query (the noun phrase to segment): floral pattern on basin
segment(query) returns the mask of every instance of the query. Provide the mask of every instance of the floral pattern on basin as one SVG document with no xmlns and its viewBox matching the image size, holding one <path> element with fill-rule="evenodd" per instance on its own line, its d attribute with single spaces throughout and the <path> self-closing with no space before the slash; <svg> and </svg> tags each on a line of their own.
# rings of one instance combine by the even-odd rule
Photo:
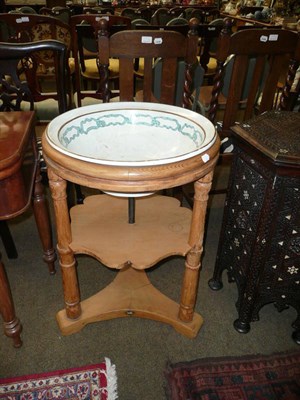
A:
<svg viewBox="0 0 300 400">
<path fill-rule="evenodd" d="M 105 128 L 111 126 L 121 126 L 125 127 L 126 125 L 143 126 L 166 129 L 188 136 L 194 143 L 197 148 L 203 140 L 203 132 L 200 131 L 198 127 L 188 124 L 184 120 L 181 124 L 176 118 L 162 115 L 151 115 L 143 113 L 135 113 L 131 118 L 118 112 L 114 113 L 110 113 L 96 118 L 94 117 L 88 117 L 81 120 L 79 125 L 72 125 L 63 131 L 60 136 L 60 141 L 66 148 L 81 135 L 87 135 L 92 131 L 101 128 Z"/>
<path fill-rule="evenodd" d="M 47 136 L 53 146 L 67 155 L 88 161 L 114 165 L 149 165 L 169 163 L 181 159 L 185 159 L 193 156 L 195 152 L 199 153 L 212 145 L 215 139 L 215 131 L 213 125 L 205 118 L 193 112 L 176 107 L 158 104 L 136 103 L 110 103 L 95 107 L 84 107 L 75 112 L 71 111 L 60 116 L 53 121 L 54 129 L 49 125 Z"/>
</svg>

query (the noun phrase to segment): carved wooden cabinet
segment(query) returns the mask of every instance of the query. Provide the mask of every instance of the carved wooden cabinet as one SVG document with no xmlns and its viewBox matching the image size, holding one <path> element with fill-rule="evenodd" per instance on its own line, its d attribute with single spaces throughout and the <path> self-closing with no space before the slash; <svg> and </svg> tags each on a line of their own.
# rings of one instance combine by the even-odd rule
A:
<svg viewBox="0 0 300 400">
<path fill-rule="evenodd" d="M 250 329 L 250 322 L 258 320 L 260 307 L 273 302 L 280 312 L 289 306 L 296 308 L 298 316 L 292 325 L 295 329 L 293 339 L 300 345 L 300 113 L 271 111 L 232 128 L 235 145 L 235 154 L 230 179 L 213 278 L 208 282 L 211 288 L 218 291 L 222 286 L 222 272 L 227 269 L 229 281 L 235 281 L 238 289 L 238 298 L 237 302 L 238 318 L 234 323 L 236 330 L 246 334 Z"/>
</svg>

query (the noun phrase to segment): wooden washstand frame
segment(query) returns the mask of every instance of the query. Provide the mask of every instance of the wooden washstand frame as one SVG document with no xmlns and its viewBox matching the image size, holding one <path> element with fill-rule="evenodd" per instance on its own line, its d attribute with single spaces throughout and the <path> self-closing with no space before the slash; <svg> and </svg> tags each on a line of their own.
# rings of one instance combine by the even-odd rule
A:
<svg viewBox="0 0 300 400">
<path fill-rule="evenodd" d="M 209 149 L 202 153 L 189 159 L 169 164 L 137 167 L 112 166 L 86 162 L 66 155 L 50 146 L 44 134 L 42 141 L 44 156 L 48 166 L 49 183 L 53 200 L 55 213 L 59 256 L 62 274 L 65 308 L 57 313 L 58 325 L 63 335 L 69 335 L 79 331 L 88 323 L 122 317 L 134 316 L 151 319 L 169 324 L 182 334 L 193 339 L 197 334 L 203 322 L 202 316 L 194 312 L 195 307 L 203 247 L 203 239 L 208 196 L 212 180 L 214 167 L 218 159 L 220 142 L 218 137 Z M 128 224 L 123 210 L 127 210 L 124 199 L 102 194 L 88 197 L 82 205 L 74 206 L 69 213 L 66 191 L 67 181 L 104 191 L 127 193 L 137 193 L 154 192 L 194 182 L 195 193 L 193 211 L 181 206 L 175 198 L 164 196 L 151 196 L 136 200 L 137 206 L 136 224 Z M 81 302 L 77 276 L 75 254 L 84 253 L 97 259 L 110 268 L 120 270 L 113 282 L 98 293 Z M 172 255 L 181 255 L 186 257 L 184 274 L 179 305 L 152 286 L 144 270 L 154 265 L 159 261 Z M 118 240 L 121 231 L 124 240 Z M 150 245 L 157 236 L 157 243 Z M 152 215 L 159 216 L 153 221 Z"/>
</svg>

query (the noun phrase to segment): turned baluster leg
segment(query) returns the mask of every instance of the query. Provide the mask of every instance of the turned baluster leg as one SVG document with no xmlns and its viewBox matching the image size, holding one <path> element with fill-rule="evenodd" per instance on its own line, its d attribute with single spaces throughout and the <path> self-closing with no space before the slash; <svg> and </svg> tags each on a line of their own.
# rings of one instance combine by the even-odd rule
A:
<svg viewBox="0 0 300 400">
<path fill-rule="evenodd" d="M 21 324 L 19 320 L 16 316 L 11 292 L 8 280 L 4 266 L 1 260 L 1 252 L 0 255 L 0 312 L 3 318 L 4 324 L 4 331 L 7 336 L 13 339 L 14 345 L 17 348 L 22 346 L 22 341 L 20 335 L 22 328 Z"/>
<path fill-rule="evenodd" d="M 201 257 L 203 250 L 203 242 L 208 195 L 211 187 L 212 182 L 213 172 L 211 172 L 194 183 L 194 188 L 195 192 L 192 219 L 189 240 L 189 245 L 192 247 L 186 257 L 185 269 L 182 287 L 179 314 L 179 319 L 186 322 L 191 322 L 193 319 L 194 309 L 196 301 L 198 284 L 199 282 L 199 275 L 201 263 Z"/>
<path fill-rule="evenodd" d="M 57 237 L 58 244 L 57 246 L 62 274 L 65 306 L 67 317 L 74 319 L 78 318 L 81 314 L 80 297 L 78 281 L 76 267 L 76 263 L 73 251 L 70 249 L 69 245 L 71 241 L 71 229 L 68 206 L 67 203 L 67 195 L 66 190 L 67 184 L 65 180 L 56 175 L 52 169 L 48 167 L 49 184 L 53 201 L 56 221 Z"/>
<path fill-rule="evenodd" d="M 52 232 L 49 213 L 44 193 L 44 189 L 41 176 L 39 167 L 38 166 L 36 175 L 33 196 L 33 209 L 37 227 L 42 245 L 44 254 L 43 259 L 48 265 L 49 271 L 51 275 L 56 273 L 55 267 L 56 253 L 53 244 L 52 236 Z"/>
</svg>

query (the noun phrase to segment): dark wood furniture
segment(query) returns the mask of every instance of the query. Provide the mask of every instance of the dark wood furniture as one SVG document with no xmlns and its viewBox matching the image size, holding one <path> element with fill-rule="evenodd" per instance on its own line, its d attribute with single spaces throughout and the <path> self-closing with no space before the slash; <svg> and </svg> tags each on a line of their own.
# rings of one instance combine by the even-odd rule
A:
<svg viewBox="0 0 300 400">
<path fill-rule="evenodd" d="M 236 330 L 246 334 L 250 329 L 250 322 L 259 320 L 259 311 L 265 304 L 274 303 L 280 312 L 290 305 L 299 313 L 293 324 L 295 331 L 292 338 L 300 345 L 300 184 L 300 113 L 271 111 L 257 117 L 243 124 L 233 127 L 232 131 L 236 149 L 233 163 L 213 278 L 209 282 L 209 286 L 216 291 L 222 287 L 221 277 L 224 270 L 228 271 L 229 282 L 235 281 L 238 289 L 238 298 L 237 302 L 238 318 L 234 323 Z"/>
<path fill-rule="evenodd" d="M 18 256 L 17 250 L 11 234 L 8 226 L 6 222 L 7 221 L 4 221 L 0 220 L 0 237 L 2 240 L 7 256 L 7 257 L 11 259 L 19 257 Z"/>
<path fill-rule="evenodd" d="M 182 10 L 178 8 L 179 9 L 170 9 L 163 7 L 161 7 L 156 10 L 153 14 L 150 21 L 152 26 L 153 25 L 161 25 L 161 26 L 165 25 L 170 21 L 176 17 L 178 17 L 182 14 Z"/>
<path fill-rule="evenodd" d="M 211 91 L 211 98 L 208 113 L 209 120 L 217 122 L 218 100 L 221 93 L 227 57 L 234 54 L 234 59 L 230 76 L 227 82 L 228 86 L 228 93 L 224 107 L 222 125 L 220 132 L 221 139 L 230 135 L 230 127 L 237 121 L 247 120 L 253 116 L 274 108 L 286 109 L 291 86 L 300 62 L 300 40 L 298 34 L 292 31 L 277 29 L 253 29 L 230 33 L 231 25 L 230 20 L 226 20 L 226 26 L 219 36 L 216 57 L 218 65 L 213 87 Z M 286 76 L 285 86 L 279 104 L 273 104 L 277 93 L 277 83 L 282 75 Z M 239 103 L 243 95 L 245 80 L 249 75 L 250 63 L 253 64 L 251 74 L 251 84 L 242 108 Z"/>
<path fill-rule="evenodd" d="M 107 14 L 114 15 L 115 11 L 113 7 L 107 7 L 96 6 L 92 7 L 83 7 L 83 9 L 82 13 L 85 14 L 101 14 L 99 15 Z"/>
<path fill-rule="evenodd" d="M 50 8 L 46 7 L 42 7 L 39 11 L 39 14 L 51 16 L 57 18 L 63 22 L 67 24 L 69 24 L 69 22 L 71 15 L 71 9 L 68 7 L 63 7 L 58 6 Z"/>
<path fill-rule="evenodd" d="M 62 71 L 63 75 L 56 75 L 55 57 L 51 51 L 40 51 L 31 55 L 32 63 L 31 68 L 24 66 L 24 73 L 32 94 L 36 107 L 39 108 L 37 104 L 48 99 L 54 99 L 57 106 L 54 114 L 58 115 L 71 107 L 72 94 L 71 93 L 71 73 L 74 68 L 72 68 L 73 61 L 68 62 Z M 66 46 L 66 55 L 69 60 L 71 48 L 71 34 L 69 25 L 54 17 L 46 15 L 31 14 L 24 17 L 24 14 L 6 14 L 0 14 L 0 22 L 7 26 L 7 35 L 0 38 L 1 42 L 20 43 L 27 43 L 32 42 L 39 43 L 43 40 L 58 40 Z M 59 89 L 61 86 L 61 81 L 63 81 L 68 92 L 68 106 L 62 103 Z M 49 90 L 49 79 L 53 84 Z M 37 117 L 39 117 L 39 110 L 37 110 Z M 54 86 L 57 90 L 53 90 Z"/>
<path fill-rule="evenodd" d="M 195 19 L 190 21 L 190 30 L 189 35 L 185 36 L 177 32 L 164 30 L 163 31 L 155 30 L 151 31 L 133 30 L 124 31 L 117 33 L 109 38 L 107 34 L 106 20 L 101 20 L 101 28 L 98 39 L 99 49 L 99 68 L 101 76 L 101 91 L 105 102 L 110 100 L 111 94 L 108 83 L 109 69 L 109 59 L 115 57 L 119 59 L 120 66 L 119 85 L 121 101 L 133 101 L 135 96 L 135 74 L 134 63 L 135 59 L 143 60 L 144 74 L 142 84 L 142 91 L 139 97 L 138 101 L 158 102 L 166 104 L 175 104 L 176 82 L 178 64 L 179 60 L 184 60 L 186 64 L 185 75 L 185 83 L 182 95 L 182 105 L 187 108 L 191 108 L 191 87 L 193 76 L 193 70 L 197 62 L 197 47 L 198 43 L 197 26 L 197 20 Z M 160 95 L 159 99 L 155 98 L 153 94 L 153 89 L 154 85 L 153 78 L 153 61 L 159 57 L 162 59 L 162 70 L 160 84 Z"/>
<path fill-rule="evenodd" d="M 258 28 L 262 28 L 263 27 L 267 28 L 272 27 L 276 29 L 277 28 L 281 28 L 281 25 L 275 25 L 269 22 L 266 22 L 261 20 L 257 20 L 249 18 L 239 15 L 231 15 L 226 13 L 222 13 L 220 14 L 222 18 L 230 18 L 232 21 L 233 26 L 237 29 L 242 26 L 244 26 L 250 24 Z"/>
<path fill-rule="evenodd" d="M 289 98 L 291 86 L 300 61 L 300 40 L 298 34 L 291 31 L 279 29 L 252 29 L 240 31 L 231 34 L 231 19 L 226 19 L 224 28 L 218 38 L 216 57 L 217 63 L 217 69 L 212 87 L 204 87 L 200 93 L 199 100 L 206 110 L 208 118 L 213 122 L 218 123 L 218 128 L 221 140 L 231 136 L 231 127 L 237 122 L 242 122 L 254 116 L 275 108 L 284 110 L 288 110 L 290 106 Z M 230 164 L 232 157 L 230 153 L 220 153 L 220 162 Z M 277 96 L 277 84 L 284 76 L 284 88 L 281 95 Z M 228 187 L 224 186 L 219 192 L 225 192 Z M 278 102 L 274 101 L 279 97 Z"/>
<path fill-rule="evenodd" d="M 60 72 L 59 77 L 63 77 L 66 62 L 67 50 L 64 44 L 57 41 L 43 41 L 32 43 L 0 43 L 0 82 L 1 86 L 0 99 L 0 119 L 1 123 L 0 136 L 0 190 L 1 194 L 0 211 L 0 219 L 2 223 L 21 214 L 32 204 L 37 225 L 44 253 L 43 259 L 48 265 L 50 274 L 55 274 L 55 263 L 56 255 L 53 247 L 50 221 L 40 173 L 40 156 L 34 131 L 36 120 L 34 109 L 34 97 L 28 84 L 20 77 L 19 68 L 22 67 L 23 72 L 28 68 L 33 68 L 35 54 L 40 51 L 45 52 L 52 52 L 56 64 Z M 1 264 L 1 273 L 3 289 L 1 293 L 1 313 L 3 317 L 5 326 L 5 333 L 13 338 L 16 346 L 20 346 L 20 325 L 14 317 L 14 310 L 8 283 L 5 280 L 5 274 L 3 264 Z M 60 78 L 58 89 L 60 96 L 62 110 L 66 111 L 66 92 L 64 88 L 65 80 Z M 25 101 L 31 111 L 21 111 Z M 6 234 L 2 229 L 1 234 Z"/>
<path fill-rule="evenodd" d="M 131 29 L 131 22 L 130 18 L 113 15 L 84 14 L 71 16 L 70 24 L 73 41 L 72 51 L 75 62 L 75 89 L 77 102 L 76 106 L 80 108 L 83 99 L 90 98 L 102 100 L 102 95 L 99 90 L 99 70 L 97 62 L 98 48 L 97 42 L 98 32 L 100 29 L 100 21 L 104 18 L 107 23 L 107 33 L 110 35 L 121 30 L 127 29 Z M 119 72 L 119 63 L 117 59 L 110 59 L 110 78 L 117 81 Z M 88 81 L 92 87 L 87 87 Z"/>
<path fill-rule="evenodd" d="M 36 221 L 44 252 L 44 260 L 48 265 L 50 274 L 55 274 L 55 267 L 54 263 L 56 256 L 52 242 L 50 221 L 42 186 L 41 179 L 39 172 L 39 156 L 37 148 L 34 130 L 35 122 L 35 115 L 33 111 L 25 112 L 0 112 L 0 129 L 1 133 L 0 140 L 0 194 L 1 198 L 0 207 L 0 220 L 8 220 L 21 214 L 32 204 Z M 15 314 L 13 302 L 3 264 L 0 260 L 0 309 L 4 322 L 4 330 L 6 335 L 13 338 L 15 347 L 20 347 L 22 343 L 20 338 L 21 326 L 19 321 Z"/>
<path fill-rule="evenodd" d="M 205 78 L 207 79 L 207 83 L 211 85 L 214 76 L 216 72 L 216 67 L 217 65 L 215 59 L 216 46 L 217 38 L 219 37 L 220 33 L 223 28 L 224 24 L 221 23 L 217 25 L 209 24 L 198 24 L 198 33 L 200 40 L 199 53 L 200 61 L 200 65 L 204 68 L 205 72 Z"/>
</svg>

